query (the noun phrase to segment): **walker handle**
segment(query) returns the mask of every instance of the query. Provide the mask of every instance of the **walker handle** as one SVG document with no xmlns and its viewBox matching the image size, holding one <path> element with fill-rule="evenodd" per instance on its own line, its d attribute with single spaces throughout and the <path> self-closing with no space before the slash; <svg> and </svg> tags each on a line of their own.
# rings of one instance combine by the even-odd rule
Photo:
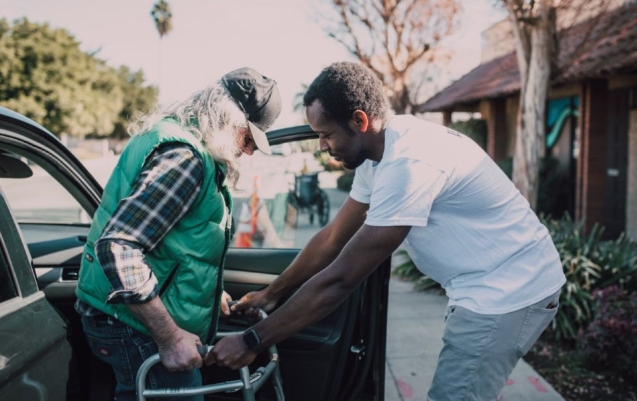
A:
<svg viewBox="0 0 637 401">
<path fill-rule="evenodd" d="M 207 345 L 197 345 L 197 349 L 202 359 L 204 359 L 207 354 L 212 350 L 213 346 Z"/>
</svg>

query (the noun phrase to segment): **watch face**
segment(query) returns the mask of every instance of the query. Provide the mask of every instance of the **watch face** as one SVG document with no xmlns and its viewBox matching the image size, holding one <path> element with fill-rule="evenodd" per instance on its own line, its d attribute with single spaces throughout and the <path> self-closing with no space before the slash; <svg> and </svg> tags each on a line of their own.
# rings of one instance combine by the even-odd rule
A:
<svg viewBox="0 0 637 401">
<path fill-rule="evenodd" d="M 256 350 L 260 345 L 260 340 L 257 334 L 254 330 L 250 329 L 244 333 L 243 338 L 244 342 L 249 350 Z"/>
</svg>

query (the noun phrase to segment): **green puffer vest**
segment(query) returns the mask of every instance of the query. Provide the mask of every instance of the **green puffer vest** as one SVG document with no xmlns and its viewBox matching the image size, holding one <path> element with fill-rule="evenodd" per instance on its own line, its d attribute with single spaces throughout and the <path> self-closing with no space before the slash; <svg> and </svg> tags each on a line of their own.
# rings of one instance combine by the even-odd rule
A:
<svg viewBox="0 0 637 401">
<path fill-rule="evenodd" d="M 175 226 L 171 229 L 154 249 L 145 256 L 159 283 L 159 296 L 178 326 L 183 329 L 199 336 L 204 344 L 210 344 L 216 333 L 223 283 L 222 278 L 226 252 L 229 244 L 232 203 L 227 187 L 222 184 L 225 177 L 223 166 L 212 159 L 200 141 L 191 133 L 183 129 L 173 120 L 165 119 L 156 124 L 150 132 L 132 137 L 123 152 L 105 188 L 100 205 L 95 214 L 84 250 L 76 294 L 79 299 L 149 336 L 147 329 L 134 316 L 124 303 L 106 303 L 112 288 L 95 255 L 94 244 L 98 239 L 120 200 L 128 195 L 147 158 L 160 144 L 177 141 L 191 144 L 204 161 L 205 173 L 201 190 L 192 207 Z"/>
</svg>

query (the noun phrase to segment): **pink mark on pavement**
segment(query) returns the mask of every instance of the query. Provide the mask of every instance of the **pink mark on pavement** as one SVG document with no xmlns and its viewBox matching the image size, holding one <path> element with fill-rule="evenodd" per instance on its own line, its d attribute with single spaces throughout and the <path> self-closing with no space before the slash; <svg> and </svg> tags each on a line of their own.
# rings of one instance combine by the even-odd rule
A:
<svg viewBox="0 0 637 401">
<path fill-rule="evenodd" d="M 535 387 L 537 391 L 544 393 L 548 392 L 547 388 L 543 386 L 541 382 L 535 377 L 533 377 L 529 376 L 528 379 L 531 384 Z"/>
<path fill-rule="evenodd" d="M 508 379 L 505 383 L 506 386 L 510 386 L 514 384 L 515 383 L 514 380 L 510 379 Z"/>
<path fill-rule="evenodd" d="M 414 394 L 413 388 L 406 382 L 399 379 L 397 379 L 397 384 L 399 389 L 401 393 L 404 398 L 411 398 Z"/>
<path fill-rule="evenodd" d="M 503 399 L 503 398 L 502 394 L 500 394 L 497 399 L 496 401 L 502 401 Z"/>
</svg>

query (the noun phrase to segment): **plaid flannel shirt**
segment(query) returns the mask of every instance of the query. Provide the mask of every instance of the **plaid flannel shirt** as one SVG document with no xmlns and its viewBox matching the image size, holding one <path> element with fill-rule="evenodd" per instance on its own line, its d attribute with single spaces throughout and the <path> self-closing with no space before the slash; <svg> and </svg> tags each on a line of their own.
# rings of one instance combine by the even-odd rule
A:
<svg viewBox="0 0 637 401">
<path fill-rule="evenodd" d="M 183 143 L 170 143 L 161 146 L 148 158 L 142 170 L 133 185 L 130 195 L 122 199 L 95 244 L 96 257 L 113 287 L 106 302 L 115 303 L 142 303 L 153 299 L 158 294 L 158 282 L 143 254 L 153 250 L 165 235 L 190 208 L 200 192 L 203 179 L 203 161 L 194 152 L 191 146 Z M 102 313 L 78 299 L 75 308 L 81 314 L 90 316 Z"/>
</svg>

